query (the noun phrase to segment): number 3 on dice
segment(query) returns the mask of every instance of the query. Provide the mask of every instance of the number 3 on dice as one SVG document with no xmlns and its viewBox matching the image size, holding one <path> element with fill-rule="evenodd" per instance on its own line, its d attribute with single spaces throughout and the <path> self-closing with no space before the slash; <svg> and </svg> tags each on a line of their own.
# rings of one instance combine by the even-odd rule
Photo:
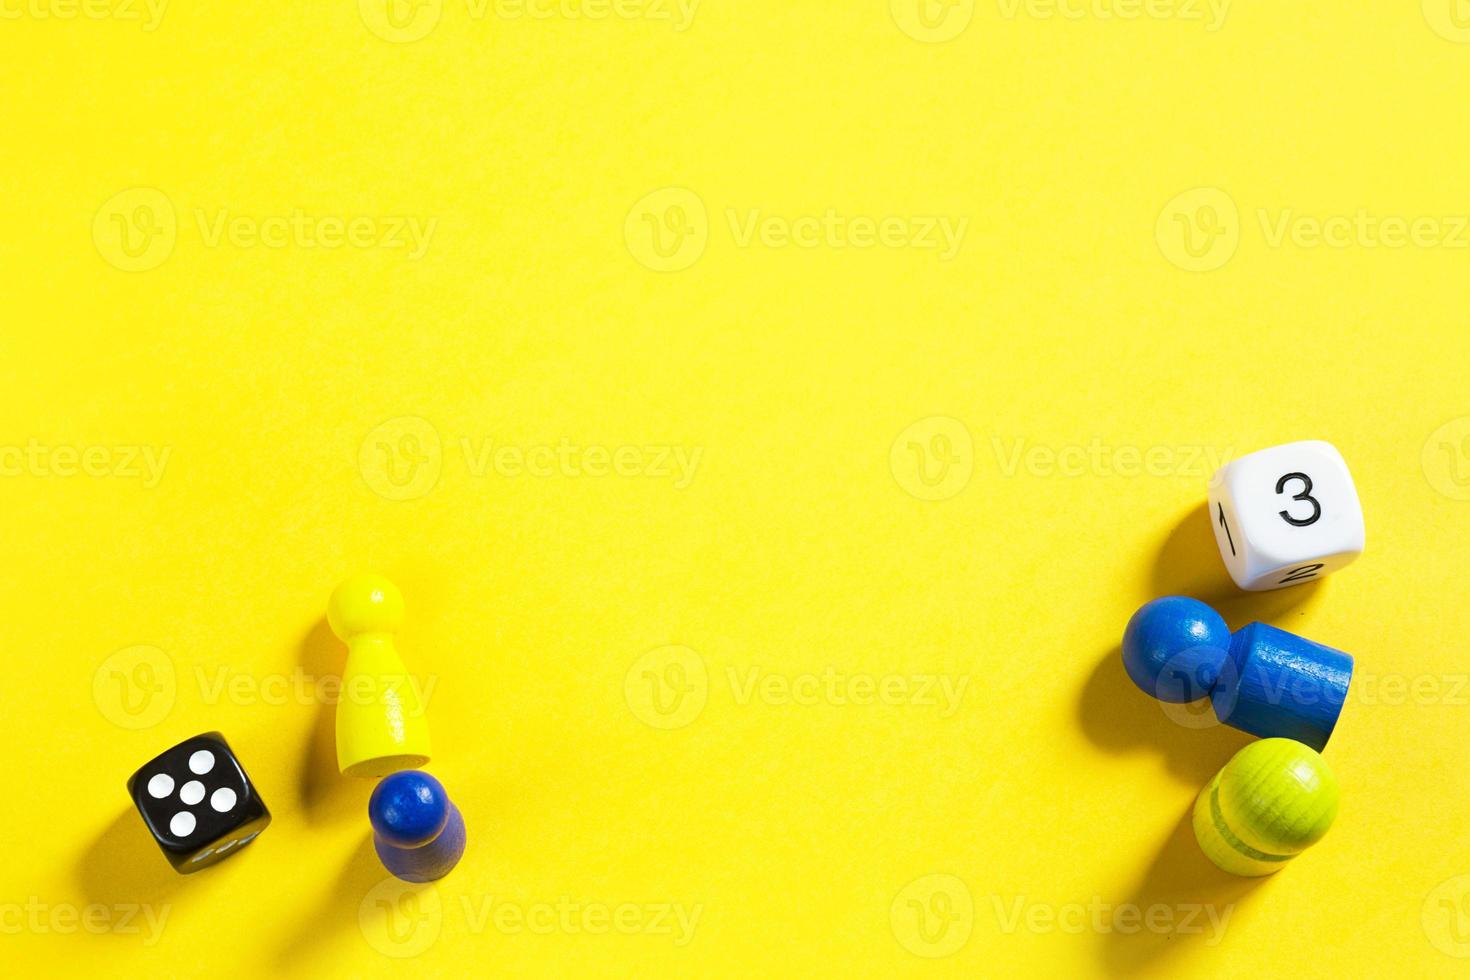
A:
<svg viewBox="0 0 1470 980">
<path fill-rule="evenodd" d="M 1209 486 L 1209 510 L 1222 557 L 1237 586 L 1250 591 L 1271 590 L 1315 580 L 1351 563 L 1364 549 L 1365 531 L 1358 495 L 1345 461 L 1337 449 L 1325 441 L 1302 441 L 1261 450 L 1228 463 L 1216 472 Z"/>
</svg>

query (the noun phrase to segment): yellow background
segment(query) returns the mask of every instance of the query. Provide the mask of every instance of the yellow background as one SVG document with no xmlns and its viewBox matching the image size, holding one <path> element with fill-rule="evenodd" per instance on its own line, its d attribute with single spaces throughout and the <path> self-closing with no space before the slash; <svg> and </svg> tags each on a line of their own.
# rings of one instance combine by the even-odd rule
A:
<svg viewBox="0 0 1470 980">
<path fill-rule="evenodd" d="M 171 3 L 156 24 L 115 0 L 76 17 L 67 0 L 5 0 L 0 28 L 3 321 L 0 333 L 0 633 L 7 663 L 0 958 L 23 973 L 117 975 L 697 975 L 1460 975 L 1470 952 L 1465 545 L 1470 507 L 1467 148 L 1470 12 L 1464 3 L 1230 4 L 1222 25 L 1202 3 L 1082 6 L 1070 18 L 1027 4 L 801 3 L 705 0 L 687 25 L 638 0 L 533 18 L 515 6 L 355 3 Z M 1342 815 L 1326 841 L 1270 881 L 1230 881 L 1204 863 L 1183 821 L 1196 792 L 1246 737 L 1165 713 L 1123 677 L 1115 644 L 1143 600 L 1184 589 L 1216 601 L 1234 627 L 1259 617 L 1354 653 L 1360 673 L 1327 757 L 1342 782 Z M 409 603 L 401 652 L 432 683 L 433 764 L 466 816 L 471 844 L 458 870 L 431 889 L 394 890 L 367 847 L 366 784 L 336 776 L 322 680 L 341 668 L 342 649 L 321 622 L 330 589 L 357 567 L 389 574 Z M 1347 456 L 1367 514 L 1368 552 L 1321 586 L 1248 597 L 1227 584 L 1202 511 L 1209 457 L 1302 438 L 1328 438 Z M 124 780 L 157 751 L 211 728 L 228 735 L 275 817 L 244 854 L 190 879 L 172 874 L 129 807 Z M 957 254 L 924 245 L 933 217 L 965 223 Z M 918 674 L 966 685 L 953 712 L 921 692 Z M 532 453 L 542 474 L 484 463 L 484 446 Z M 401 217 L 434 229 L 420 255 L 391 241 Z M 658 446 L 699 455 L 690 480 L 659 470 Z M 587 474 L 588 447 L 625 451 L 621 473 Z M 891 223 L 885 243 L 865 242 L 850 219 Z M 356 218 L 356 244 L 312 245 Z M 892 696 L 855 704 L 869 682 Z"/>
</svg>

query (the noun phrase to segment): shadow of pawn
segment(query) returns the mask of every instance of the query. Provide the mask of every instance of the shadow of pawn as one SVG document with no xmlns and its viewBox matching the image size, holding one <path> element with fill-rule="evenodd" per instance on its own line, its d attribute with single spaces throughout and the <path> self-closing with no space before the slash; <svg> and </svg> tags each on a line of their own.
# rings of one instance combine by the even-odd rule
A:
<svg viewBox="0 0 1470 980">
<path fill-rule="evenodd" d="M 1251 736 L 1219 723 L 1208 698 L 1184 704 L 1165 703 L 1138 689 L 1124 667 L 1119 643 L 1107 649 L 1087 680 L 1077 708 L 1082 730 L 1097 747 L 1117 756 L 1141 749 L 1151 749 L 1161 755 L 1169 771 L 1185 784 L 1197 788 L 1205 784 L 1241 748 L 1252 740 Z"/>
<path fill-rule="evenodd" d="M 373 781 L 343 776 L 338 769 L 335 730 L 336 704 L 333 698 L 321 697 L 316 708 L 317 712 L 303 757 L 299 781 L 299 792 L 302 811 L 308 822 L 314 824 L 338 823 L 350 820 L 364 821 Z M 340 678 L 346 655 L 345 647 L 331 631 L 326 619 L 322 617 L 309 631 L 300 644 L 300 663 L 307 676 L 318 678 L 320 692 L 326 679 L 333 679 L 333 686 L 324 688 L 341 696 Z"/>
<path fill-rule="evenodd" d="M 372 893 L 387 879 L 393 880 L 377 858 L 370 830 L 365 830 L 365 834 L 349 855 L 338 876 L 321 892 L 318 905 L 312 912 L 300 918 L 299 926 L 275 953 L 276 966 L 283 971 L 299 968 L 302 962 L 331 950 L 342 933 L 362 928 L 361 919 L 364 904 L 370 902 Z M 404 883 L 394 894 L 428 886 L 414 886 Z M 364 828 L 368 827 L 365 808 L 361 817 Z"/>
<path fill-rule="evenodd" d="M 1241 908 L 1270 878 L 1246 878 L 1225 873 L 1206 857 L 1196 841 L 1192 825 L 1194 799 L 1145 872 L 1120 905 L 1136 910 L 1123 930 L 1115 917 L 1111 929 L 1103 934 L 1102 965 L 1109 976 L 1130 977 L 1162 958 L 1177 956 L 1185 948 L 1216 948 L 1228 941 L 1229 929 Z"/>
</svg>

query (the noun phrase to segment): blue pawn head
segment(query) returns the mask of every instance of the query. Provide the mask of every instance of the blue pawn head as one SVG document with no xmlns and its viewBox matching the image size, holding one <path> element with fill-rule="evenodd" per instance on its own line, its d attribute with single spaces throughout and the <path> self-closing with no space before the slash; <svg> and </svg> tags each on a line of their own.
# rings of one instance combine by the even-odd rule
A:
<svg viewBox="0 0 1470 980">
<path fill-rule="evenodd" d="M 417 848 L 428 844 L 440 835 L 449 820 L 451 807 L 448 797 L 441 783 L 431 775 L 417 770 L 405 770 L 390 775 L 381 780 L 375 788 L 369 802 L 369 819 L 374 830 L 384 842 L 398 848 Z"/>
<path fill-rule="evenodd" d="M 1139 688 L 1149 695 L 1169 703 L 1188 703 L 1208 695 L 1215 686 L 1229 657 L 1231 632 L 1222 617 L 1206 604 L 1188 597 L 1170 596 L 1147 603 L 1133 615 L 1126 627 L 1122 644 L 1122 659 L 1128 675 Z"/>
</svg>

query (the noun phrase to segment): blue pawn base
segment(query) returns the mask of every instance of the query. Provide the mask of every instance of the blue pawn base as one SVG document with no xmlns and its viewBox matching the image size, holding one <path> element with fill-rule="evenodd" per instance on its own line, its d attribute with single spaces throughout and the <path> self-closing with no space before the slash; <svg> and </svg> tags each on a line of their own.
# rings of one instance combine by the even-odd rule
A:
<svg viewBox="0 0 1470 980">
<path fill-rule="evenodd" d="M 1258 622 L 1247 625 L 1232 635 L 1229 660 L 1210 696 L 1214 710 L 1220 722 L 1261 738 L 1282 737 L 1294 739 L 1320 752 L 1326 747 L 1345 702 L 1355 663 L 1350 655 Z"/>
<path fill-rule="evenodd" d="M 399 847 L 385 841 L 381 835 L 374 833 L 374 847 L 385 868 L 397 878 L 414 883 L 424 883 L 442 878 L 454 868 L 463 854 L 466 844 L 466 829 L 459 810 L 451 802 L 445 827 L 431 842 L 418 847 Z"/>
</svg>

